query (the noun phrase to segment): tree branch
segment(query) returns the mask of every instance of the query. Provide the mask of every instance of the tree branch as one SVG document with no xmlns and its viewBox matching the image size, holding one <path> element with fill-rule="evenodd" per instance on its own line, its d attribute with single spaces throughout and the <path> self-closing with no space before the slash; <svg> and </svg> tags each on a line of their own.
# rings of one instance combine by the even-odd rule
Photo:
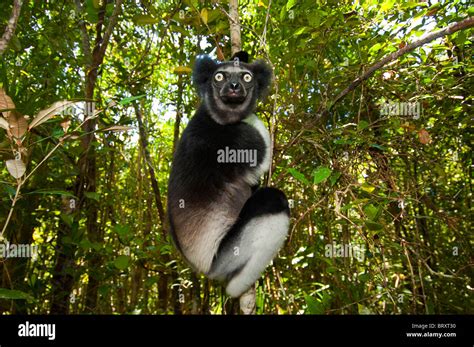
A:
<svg viewBox="0 0 474 347">
<path fill-rule="evenodd" d="M 111 35 L 116 24 L 117 23 L 119 14 L 120 14 L 123 0 L 116 0 L 114 10 L 109 20 L 109 22 L 106 30 L 103 37 L 102 43 L 99 50 L 99 61 L 102 62 L 102 60 L 105 54 Z"/>
<path fill-rule="evenodd" d="M 2 56 L 8 45 L 16 29 L 17 24 L 21 9 L 22 5 L 22 0 L 14 0 L 12 14 L 5 29 L 5 31 L 1 39 L 0 40 L 0 56 Z"/>
<path fill-rule="evenodd" d="M 238 8 L 238 0 L 229 0 L 229 22 L 230 26 L 231 46 L 231 52 L 232 56 L 237 52 L 241 51 L 241 31 Z M 255 284 L 253 284 L 247 291 L 240 296 L 239 301 L 241 312 L 247 315 L 255 314 L 256 303 L 256 297 Z"/>
<path fill-rule="evenodd" d="M 338 95 L 336 97 L 331 105 L 328 109 L 328 111 L 338 102 L 357 87 L 364 81 L 368 79 L 374 72 L 405 54 L 421 46 L 438 38 L 455 33 L 460 30 L 466 29 L 474 26 L 474 17 L 469 17 L 459 22 L 451 24 L 437 31 L 425 35 L 418 40 L 388 55 L 368 68 L 367 71 L 353 81 Z"/>
<path fill-rule="evenodd" d="M 238 9 L 238 0 L 229 0 L 229 21 L 230 25 L 231 47 L 231 55 L 233 55 L 241 50 L 241 33 L 239 16 Z"/>
<path fill-rule="evenodd" d="M 85 22 L 82 18 L 79 21 L 79 27 L 81 32 L 82 44 L 83 52 L 86 59 L 87 65 L 90 65 L 92 62 L 92 56 L 90 48 L 90 39 L 87 30 Z M 83 11 L 83 8 L 81 3 L 80 0 L 75 0 L 75 3 L 78 15 L 82 15 Z"/>
<path fill-rule="evenodd" d="M 159 218 L 163 228 L 164 235 L 166 235 L 166 217 L 161 199 L 161 195 L 159 187 L 154 168 L 152 163 L 151 156 L 148 149 L 148 140 L 145 128 L 143 122 L 143 116 L 141 110 L 140 105 L 136 103 L 133 104 L 135 111 L 139 127 L 139 136 L 141 147 L 143 152 L 150 176 L 151 183 L 154 194 L 155 202 L 157 206 Z"/>
</svg>

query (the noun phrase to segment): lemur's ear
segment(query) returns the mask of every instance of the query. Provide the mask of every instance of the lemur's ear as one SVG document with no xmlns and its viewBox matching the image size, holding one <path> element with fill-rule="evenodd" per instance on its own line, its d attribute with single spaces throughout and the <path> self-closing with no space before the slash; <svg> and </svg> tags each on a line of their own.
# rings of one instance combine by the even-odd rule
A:
<svg viewBox="0 0 474 347">
<path fill-rule="evenodd" d="M 257 82 L 258 88 L 258 98 L 264 97 L 267 93 L 272 82 L 273 77 L 273 73 L 271 68 L 264 60 L 258 60 L 249 65 L 249 66 L 255 77 Z"/>
<path fill-rule="evenodd" d="M 237 52 L 232 56 L 231 61 L 232 61 L 236 58 L 238 58 L 240 62 L 248 63 L 249 61 L 249 54 L 247 52 L 243 51 L 238 51 L 240 52 Z"/>
<path fill-rule="evenodd" d="M 214 60 L 209 57 L 210 56 L 204 55 L 206 56 L 201 56 L 197 58 L 193 70 L 193 82 L 197 90 L 200 97 L 204 95 L 206 89 L 206 85 L 209 79 L 212 78 L 213 73 L 218 65 Z"/>
</svg>

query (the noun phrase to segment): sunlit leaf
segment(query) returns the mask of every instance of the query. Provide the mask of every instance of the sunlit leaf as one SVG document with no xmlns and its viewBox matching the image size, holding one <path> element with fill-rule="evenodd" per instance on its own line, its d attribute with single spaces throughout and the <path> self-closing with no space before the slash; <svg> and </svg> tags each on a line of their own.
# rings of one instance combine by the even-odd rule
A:
<svg viewBox="0 0 474 347">
<path fill-rule="evenodd" d="M 63 100 L 64 101 L 59 101 L 54 103 L 54 104 L 47 108 L 39 112 L 30 124 L 28 129 L 31 129 L 43 123 L 52 118 L 52 117 L 66 109 L 66 108 L 78 103 L 77 101 L 73 101 Z"/>
<path fill-rule="evenodd" d="M 179 74 L 187 74 L 192 72 L 192 69 L 190 67 L 184 66 L 179 66 L 174 69 L 174 73 Z"/>
<path fill-rule="evenodd" d="M 365 182 L 361 185 L 361 189 L 366 192 L 368 193 L 372 193 L 375 189 L 375 187 Z"/>
<path fill-rule="evenodd" d="M 118 132 L 123 131 L 128 131 L 134 129 L 134 127 L 128 126 L 114 125 L 116 126 L 112 126 L 105 128 L 104 128 L 99 131 L 114 131 Z"/>
<path fill-rule="evenodd" d="M 145 97 L 146 95 L 147 94 L 143 94 L 141 95 L 135 96 L 123 98 L 123 99 L 119 101 L 120 106 L 121 105 L 125 105 L 132 102 L 136 100 L 138 100 Z"/>
<path fill-rule="evenodd" d="M 5 118 L 9 118 L 10 112 L 6 111 L 1 111 L 4 110 L 11 110 L 16 108 L 15 105 L 10 97 L 8 96 L 3 88 L 0 88 L 0 112 L 2 112 Z"/>
<path fill-rule="evenodd" d="M 289 10 L 296 5 L 297 1 L 298 0 L 288 0 L 287 5 L 286 3 L 286 8 L 287 12 Z"/>
<path fill-rule="evenodd" d="M 60 123 L 60 124 L 62 128 L 64 133 L 69 129 L 71 122 L 70 120 L 66 120 Z"/>
<path fill-rule="evenodd" d="M 205 25 L 207 25 L 208 21 L 208 10 L 205 8 L 204 7 L 201 11 L 200 15 L 202 20 Z"/>
<path fill-rule="evenodd" d="M 8 120 L 9 125 L 11 134 L 16 138 L 20 139 L 25 133 L 28 128 L 28 124 L 26 119 L 25 116 L 24 116 L 19 113 L 15 111 L 11 111 Z"/>
<path fill-rule="evenodd" d="M 7 160 L 6 163 L 7 169 L 10 174 L 16 179 L 17 179 L 23 176 L 26 171 L 26 167 L 22 160 L 18 159 L 14 159 L 10 160 Z"/>
<path fill-rule="evenodd" d="M 133 20 L 136 25 L 142 26 L 147 25 L 156 24 L 160 22 L 160 19 L 158 18 L 154 18 L 153 16 L 149 15 L 137 15 L 133 17 Z"/>
<path fill-rule="evenodd" d="M 314 180 L 313 181 L 314 184 L 318 184 L 324 181 L 331 175 L 332 171 L 332 170 L 326 167 L 320 167 L 316 169 L 315 169 L 313 173 Z"/>
<path fill-rule="evenodd" d="M 301 28 L 297 30 L 294 34 L 296 36 L 298 36 L 302 34 L 308 30 L 308 28 L 306 27 L 301 27 Z"/>
</svg>

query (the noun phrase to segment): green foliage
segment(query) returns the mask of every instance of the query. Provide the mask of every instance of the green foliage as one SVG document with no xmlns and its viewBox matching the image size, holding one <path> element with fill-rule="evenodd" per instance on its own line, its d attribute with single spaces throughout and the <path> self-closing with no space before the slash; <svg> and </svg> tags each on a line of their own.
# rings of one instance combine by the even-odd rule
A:
<svg viewBox="0 0 474 347">
<path fill-rule="evenodd" d="M 472 313 L 473 242 L 472 235 L 472 148 L 470 130 L 473 98 L 472 29 L 464 30 L 428 43 L 375 72 L 373 76 L 334 105 L 335 97 L 371 65 L 429 32 L 473 15 L 470 7 L 463 1 L 418 2 L 376 1 L 344 2 L 337 1 L 279 0 L 247 2 L 240 10 L 243 48 L 254 57 L 269 59 L 274 67 L 275 83 L 271 98 L 259 106 L 257 112 L 275 132 L 275 148 L 271 183 L 285 191 L 292 204 L 290 235 L 282 251 L 257 284 L 257 313 L 306 314 L 361 314 Z M 101 41 L 115 4 L 84 0 L 81 12 L 73 2 L 25 1 L 16 32 L 0 62 L 0 109 L 3 114 L 0 123 L 0 227 L 8 226 L 0 241 L 38 245 L 38 259 L 0 258 L 0 313 L 57 313 L 52 301 L 68 302 L 69 313 L 224 313 L 228 302 L 219 284 L 195 275 L 175 250 L 156 205 L 157 199 L 166 207 L 166 189 L 175 138 L 191 118 L 198 102 L 189 73 L 197 54 L 230 55 L 229 24 L 224 3 L 206 1 L 124 3 L 102 64 L 90 70 L 91 58 L 83 46 L 84 32 L 89 36 L 93 55 L 98 25 L 105 23 L 97 41 Z M 92 71 L 98 75 L 94 96 L 96 129 L 91 130 L 81 125 L 87 113 L 76 105 L 84 101 L 86 76 Z M 141 110 L 150 159 L 146 155 L 140 139 L 136 108 Z M 11 1 L 0 2 L 0 31 L 7 22 L 11 11 Z M 79 180 L 86 159 L 94 155 L 96 167 Z M 154 169 L 159 195 L 153 189 L 150 165 Z M 7 95 L 16 107 L 8 107 Z M 84 141 L 93 132 L 91 143 Z"/>
<path fill-rule="evenodd" d="M 28 300 L 29 302 L 33 302 L 34 300 L 32 296 L 28 294 L 18 290 L 11 290 L 3 288 L 0 288 L 0 299 L 15 300 Z"/>
</svg>

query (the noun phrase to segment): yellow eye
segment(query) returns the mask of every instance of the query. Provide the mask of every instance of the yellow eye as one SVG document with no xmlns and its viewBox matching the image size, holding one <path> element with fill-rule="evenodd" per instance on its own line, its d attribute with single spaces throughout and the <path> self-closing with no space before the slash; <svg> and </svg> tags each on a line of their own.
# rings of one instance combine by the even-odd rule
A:
<svg viewBox="0 0 474 347">
<path fill-rule="evenodd" d="M 214 78 L 215 78 L 216 81 L 219 82 L 223 81 L 224 77 L 225 76 L 221 73 L 217 73 Z"/>
<path fill-rule="evenodd" d="M 247 73 L 243 76 L 243 80 L 248 83 L 252 81 L 252 75 L 251 75 Z"/>
</svg>

